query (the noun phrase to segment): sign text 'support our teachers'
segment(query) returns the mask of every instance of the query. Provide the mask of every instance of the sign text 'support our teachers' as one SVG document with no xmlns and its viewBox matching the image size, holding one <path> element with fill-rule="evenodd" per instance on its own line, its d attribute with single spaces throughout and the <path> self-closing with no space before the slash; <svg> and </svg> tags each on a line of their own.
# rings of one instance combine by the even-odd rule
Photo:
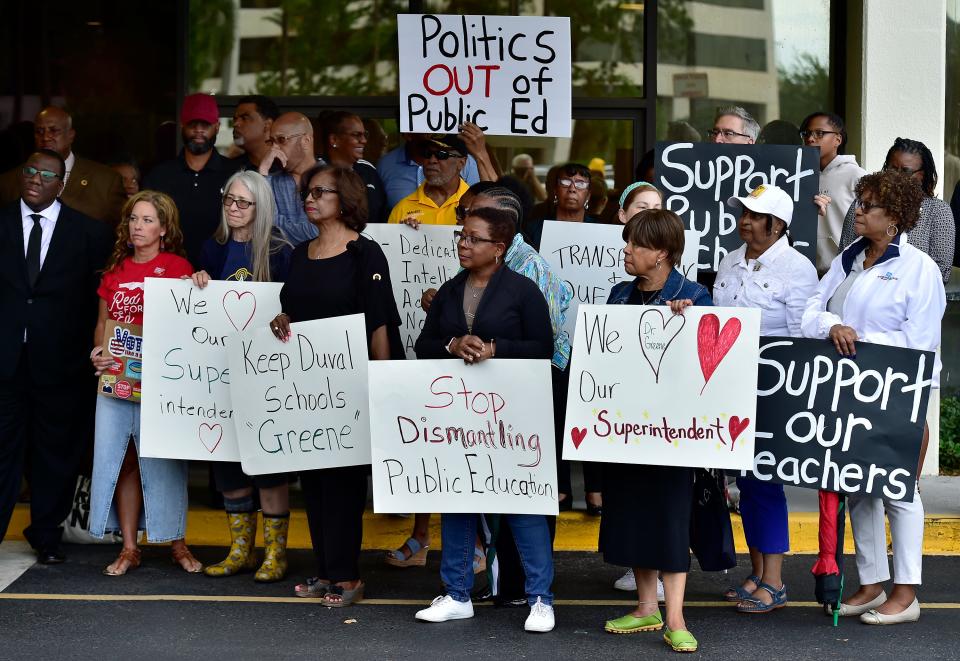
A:
<svg viewBox="0 0 960 661">
<path fill-rule="evenodd" d="M 474 122 L 489 135 L 509 135 L 571 137 L 571 47 L 569 18 L 541 16 L 497 16 L 421 15 L 405 14 L 398 16 L 400 109 L 400 130 L 404 132 L 433 133 L 456 133 L 463 122 Z"/>
</svg>

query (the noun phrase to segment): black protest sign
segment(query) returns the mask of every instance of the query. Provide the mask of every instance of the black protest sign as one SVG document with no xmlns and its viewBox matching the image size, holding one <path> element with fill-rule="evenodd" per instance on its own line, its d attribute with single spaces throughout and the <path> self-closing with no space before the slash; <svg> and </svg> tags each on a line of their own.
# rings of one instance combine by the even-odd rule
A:
<svg viewBox="0 0 960 661">
<path fill-rule="evenodd" d="M 855 359 L 840 357 L 830 341 L 762 336 L 759 355 L 757 419 L 754 474 L 758 479 L 814 489 L 822 489 L 851 495 L 885 497 L 895 500 L 912 501 L 935 355 L 931 352 L 858 342 Z"/>
<path fill-rule="evenodd" d="M 794 208 L 790 231 L 796 248 L 815 264 L 818 210 L 813 200 L 819 189 L 819 151 L 811 147 L 780 145 L 740 145 L 705 143 L 675 143 L 657 142 L 655 170 L 658 187 L 665 193 L 664 206 L 680 215 L 687 229 L 695 231 L 700 235 L 699 270 L 715 272 L 724 256 L 743 244 L 736 227 L 741 212 L 726 205 L 730 196 L 744 196 L 760 185 L 775 185 L 785 190 L 794 200 Z"/>
</svg>

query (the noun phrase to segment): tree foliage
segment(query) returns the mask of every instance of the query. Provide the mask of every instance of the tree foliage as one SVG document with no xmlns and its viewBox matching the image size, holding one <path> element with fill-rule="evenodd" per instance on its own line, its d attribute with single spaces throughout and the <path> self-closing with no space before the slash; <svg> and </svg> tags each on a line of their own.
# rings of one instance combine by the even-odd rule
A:
<svg viewBox="0 0 960 661">
<path fill-rule="evenodd" d="M 802 53 L 796 66 L 790 69 L 778 68 L 780 118 L 798 125 L 806 115 L 816 110 L 823 109 L 829 98 L 829 71 L 812 53 Z"/>
<path fill-rule="evenodd" d="M 232 52 L 235 38 L 237 15 L 233 0 L 196 0 L 189 3 L 188 68 L 189 86 L 190 90 L 198 90 L 205 79 L 220 77 L 223 65 Z"/>
</svg>

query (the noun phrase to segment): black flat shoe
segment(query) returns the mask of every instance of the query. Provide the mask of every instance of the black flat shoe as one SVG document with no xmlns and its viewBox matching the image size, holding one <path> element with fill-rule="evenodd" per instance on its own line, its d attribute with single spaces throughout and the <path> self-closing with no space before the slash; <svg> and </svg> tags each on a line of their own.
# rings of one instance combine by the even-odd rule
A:
<svg viewBox="0 0 960 661">
<path fill-rule="evenodd" d="M 602 505 L 595 505 L 588 503 L 586 505 L 586 511 L 588 515 L 593 516 L 602 516 Z"/>
<path fill-rule="evenodd" d="M 58 548 L 51 549 L 43 549 L 37 551 L 37 562 L 44 565 L 61 564 L 66 561 L 66 557 L 62 551 Z"/>
<path fill-rule="evenodd" d="M 558 505 L 559 511 L 572 511 L 572 500 L 569 496 L 561 501 L 560 501 Z"/>
</svg>

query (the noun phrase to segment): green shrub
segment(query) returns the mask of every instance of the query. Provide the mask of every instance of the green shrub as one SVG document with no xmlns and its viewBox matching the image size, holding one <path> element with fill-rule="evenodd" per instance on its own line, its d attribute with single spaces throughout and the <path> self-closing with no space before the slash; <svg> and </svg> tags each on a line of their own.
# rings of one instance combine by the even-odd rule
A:
<svg viewBox="0 0 960 661">
<path fill-rule="evenodd" d="M 940 405 L 940 439 L 939 462 L 941 471 L 960 471 L 960 398 L 946 396 L 941 398 Z"/>
</svg>

